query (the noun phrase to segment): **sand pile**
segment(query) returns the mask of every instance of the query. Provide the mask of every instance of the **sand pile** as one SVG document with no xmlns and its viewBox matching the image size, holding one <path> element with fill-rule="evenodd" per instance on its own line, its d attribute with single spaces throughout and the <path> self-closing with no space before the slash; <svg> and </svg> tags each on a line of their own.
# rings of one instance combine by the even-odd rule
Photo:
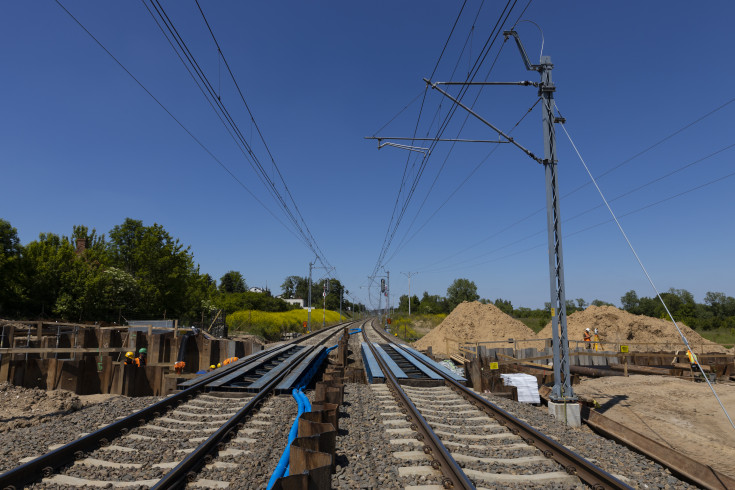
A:
<svg viewBox="0 0 735 490">
<path fill-rule="evenodd" d="M 446 339 L 458 340 L 465 342 L 505 341 L 509 338 L 520 339 L 530 339 L 535 337 L 534 332 L 524 324 L 504 313 L 492 304 L 484 304 L 477 302 L 464 302 L 459 305 L 445 318 L 443 322 L 426 335 L 414 343 L 414 347 L 418 349 L 426 349 L 431 345 L 433 353 L 446 354 L 447 344 Z"/>
<path fill-rule="evenodd" d="M 608 346 L 604 343 L 629 345 L 631 351 L 683 350 L 683 343 L 676 329 L 671 321 L 639 315 L 635 315 L 612 306 L 590 306 L 586 309 L 569 315 L 567 320 L 568 336 L 570 340 L 582 340 L 585 328 L 589 328 L 593 332 L 596 327 L 604 350 L 614 349 L 615 345 Z M 692 347 L 697 351 L 724 353 L 729 352 L 724 347 L 716 343 L 705 339 L 686 325 L 677 323 Z M 551 321 L 538 333 L 537 338 L 552 338 Z M 650 343 L 659 345 L 635 345 L 638 343 Z"/>
</svg>

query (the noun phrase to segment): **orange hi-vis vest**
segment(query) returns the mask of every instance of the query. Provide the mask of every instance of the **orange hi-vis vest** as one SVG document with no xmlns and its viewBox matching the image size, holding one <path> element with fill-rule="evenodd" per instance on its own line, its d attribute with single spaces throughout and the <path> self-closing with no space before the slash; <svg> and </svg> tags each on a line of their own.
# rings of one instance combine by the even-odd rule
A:
<svg viewBox="0 0 735 490">
<path fill-rule="evenodd" d="M 585 342 L 589 342 L 591 339 L 590 333 L 586 331 L 584 333 L 584 340 Z"/>
</svg>

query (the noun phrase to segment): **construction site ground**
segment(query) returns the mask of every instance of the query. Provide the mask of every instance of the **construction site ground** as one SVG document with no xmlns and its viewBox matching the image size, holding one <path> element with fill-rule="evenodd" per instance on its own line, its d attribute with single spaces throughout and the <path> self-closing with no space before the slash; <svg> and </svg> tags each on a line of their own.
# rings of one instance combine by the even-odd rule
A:
<svg viewBox="0 0 735 490">
<path fill-rule="evenodd" d="M 599 410 L 606 416 L 664 445 L 683 453 L 692 458 L 730 476 L 735 477 L 735 431 L 707 384 L 703 382 L 694 382 L 673 377 L 640 375 L 632 375 L 628 377 L 611 377 L 583 379 L 574 389 L 577 394 L 593 398 L 602 406 Z M 714 389 L 731 417 L 735 415 L 735 382 L 715 382 Z"/>
</svg>

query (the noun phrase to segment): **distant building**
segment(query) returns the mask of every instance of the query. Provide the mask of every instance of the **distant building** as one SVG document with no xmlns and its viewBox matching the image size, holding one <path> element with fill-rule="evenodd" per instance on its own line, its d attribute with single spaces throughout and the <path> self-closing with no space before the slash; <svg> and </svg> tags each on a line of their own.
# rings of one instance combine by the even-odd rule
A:
<svg viewBox="0 0 735 490">
<path fill-rule="evenodd" d="M 296 305 L 300 307 L 300 308 L 304 308 L 304 300 L 302 299 L 298 299 L 296 298 L 290 299 L 279 297 L 279 298 L 288 303 L 292 305 Z"/>
<path fill-rule="evenodd" d="M 265 291 L 264 289 L 257 287 L 251 287 L 247 290 L 250 292 L 259 293 L 264 293 Z"/>
</svg>

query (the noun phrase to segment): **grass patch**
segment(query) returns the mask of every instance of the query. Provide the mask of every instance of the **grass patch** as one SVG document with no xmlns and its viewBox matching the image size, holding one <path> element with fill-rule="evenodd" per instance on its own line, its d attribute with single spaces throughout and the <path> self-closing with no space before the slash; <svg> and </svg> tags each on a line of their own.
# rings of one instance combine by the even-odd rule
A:
<svg viewBox="0 0 735 490">
<path fill-rule="evenodd" d="M 521 318 L 515 318 L 523 323 L 531 329 L 536 333 L 540 332 L 548 322 L 548 320 L 543 318 L 533 317 L 525 317 Z"/>
<path fill-rule="evenodd" d="M 391 320 L 388 330 L 391 334 L 409 341 L 415 341 L 422 337 L 442 322 L 446 318 L 447 314 L 439 314 L 427 315 L 413 314 L 410 316 L 402 314 L 396 314 Z"/>
<path fill-rule="evenodd" d="M 227 326 L 231 329 L 262 337 L 268 340 L 280 340 L 282 333 L 289 332 L 307 333 L 302 324 L 308 319 L 308 311 L 304 309 L 297 309 L 284 312 L 268 312 L 256 310 L 245 310 L 237 311 L 227 316 L 226 320 Z M 323 316 L 321 311 L 312 311 L 311 318 L 312 329 L 322 329 Z M 339 323 L 340 319 L 339 312 L 327 310 L 324 316 L 327 326 Z M 348 319 L 343 313 L 342 320 Z"/>
<path fill-rule="evenodd" d="M 720 327 L 721 328 L 709 330 L 696 330 L 696 332 L 706 339 L 720 344 L 727 348 L 732 348 L 735 343 L 735 328 Z"/>
</svg>

